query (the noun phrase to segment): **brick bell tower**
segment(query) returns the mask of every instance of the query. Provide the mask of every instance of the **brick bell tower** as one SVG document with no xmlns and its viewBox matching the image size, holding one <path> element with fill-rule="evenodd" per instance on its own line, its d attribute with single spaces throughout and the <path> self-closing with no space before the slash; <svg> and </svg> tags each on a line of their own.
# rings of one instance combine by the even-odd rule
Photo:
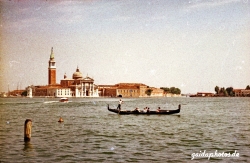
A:
<svg viewBox="0 0 250 163">
<path fill-rule="evenodd" d="M 51 49 L 50 59 L 49 60 L 48 75 L 48 84 L 51 85 L 55 85 L 56 83 L 56 63 L 54 59 L 53 46 Z"/>
</svg>

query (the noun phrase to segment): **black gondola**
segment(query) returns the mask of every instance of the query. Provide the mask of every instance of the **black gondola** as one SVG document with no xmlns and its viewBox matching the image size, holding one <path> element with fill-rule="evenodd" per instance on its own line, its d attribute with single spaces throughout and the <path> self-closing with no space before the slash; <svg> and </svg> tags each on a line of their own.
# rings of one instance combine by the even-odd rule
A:
<svg viewBox="0 0 250 163">
<path fill-rule="evenodd" d="M 145 112 L 136 110 L 133 111 L 129 110 L 123 110 L 119 111 L 118 109 L 113 109 L 109 108 L 109 104 L 107 107 L 110 112 L 112 112 L 123 115 L 134 114 L 138 114 L 149 115 L 153 114 L 162 115 L 160 114 L 165 115 L 176 114 L 180 112 L 181 106 L 179 103 L 178 108 L 177 110 L 165 110 L 153 111 L 149 111 Z"/>
</svg>

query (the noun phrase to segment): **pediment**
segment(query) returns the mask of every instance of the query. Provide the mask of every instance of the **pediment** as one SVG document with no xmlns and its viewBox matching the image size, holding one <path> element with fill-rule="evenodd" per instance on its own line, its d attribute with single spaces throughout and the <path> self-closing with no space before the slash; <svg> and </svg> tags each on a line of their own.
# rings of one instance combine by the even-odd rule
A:
<svg viewBox="0 0 250 163">
<path fill-rule="evenodd" d="M 85 77 L 87 78 L 84 78 L 84 80 L 94 81 L 95 80 L 89 77 Z"/>
</svg>

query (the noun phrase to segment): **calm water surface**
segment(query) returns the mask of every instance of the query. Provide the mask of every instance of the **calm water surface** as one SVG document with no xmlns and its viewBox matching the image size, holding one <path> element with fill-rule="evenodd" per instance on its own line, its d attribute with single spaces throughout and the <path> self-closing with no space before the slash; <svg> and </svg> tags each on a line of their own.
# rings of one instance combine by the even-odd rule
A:
<svg viewBox="0 0 250 163">
<path fill-rule="evenodd" d="M 175 115 L 119 115 L 109 112 L 106 107 L 108 103 L 112 108 L 116 107 L 119 99 L 115 98 L 72 98 L 69 103 L 59 103 L 57 98 L 0 98 L 0 162 L 113 162 L 250 162 L 250 98 L 123 98 L 124 102 L 122 108 L 131 110 L 136 107 L 143 108 L 147 106 L 153 110 L 159 106 L 163 108 L 173 109 L 177 109 L 179 103 L 183 105 L 180 113 Z M 235 158 L 198 158 L 191 160 L 191 154 L 205 151 L 209 153 L 214 152 L 228 152 L 233 153 L 236 149 L 241 157 Z M 29 143 L 23 142 L 24 123 L 26 119 L 32 119 L 32 137 Z M 60 116 L 65 120 L 62 124 L 57 122 Z"/>
</svg>

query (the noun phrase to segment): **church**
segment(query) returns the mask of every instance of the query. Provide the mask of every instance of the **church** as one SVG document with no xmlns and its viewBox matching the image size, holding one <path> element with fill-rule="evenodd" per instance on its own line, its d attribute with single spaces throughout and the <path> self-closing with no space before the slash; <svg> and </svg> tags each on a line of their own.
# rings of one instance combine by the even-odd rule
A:
<svg viewBox="0 0 250 163">
<path fill-rule="evenodd" d="M 89 77 L 88 76 L 84 77 L 83 76 L 78 67 L 77 65 L 76 72 L 73 73 L 72 78 L 68 78 L 66 74 L 65 74 L 63 79 L 60 82 L 60 84 L 56 83 L 56 65 L 55 56 L 53 51 L 53 47 L 52 46 L 50 56 L 48 64 L 48 85 L 44 86 L 28 86 L 27 89 L 27 96 L 30 97 L 34 96 L 39 97 L 99 97 L 98 88 L 98 86 L 94 84 L 94 79 L 93 79 Z"/>
</svg>

